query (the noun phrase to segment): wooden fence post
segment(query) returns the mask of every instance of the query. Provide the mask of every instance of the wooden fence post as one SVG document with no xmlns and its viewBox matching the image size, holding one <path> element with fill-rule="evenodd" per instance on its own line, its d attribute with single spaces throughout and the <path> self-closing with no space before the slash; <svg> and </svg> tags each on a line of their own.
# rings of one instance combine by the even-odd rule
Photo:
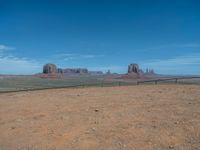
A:
<svg viewBox="0 0 200 150">
<path fill-rule="evenodd" d="M 176 85 L 178 82 L 178 78 L 176 78 L 175 81 Z"/>
</svg>

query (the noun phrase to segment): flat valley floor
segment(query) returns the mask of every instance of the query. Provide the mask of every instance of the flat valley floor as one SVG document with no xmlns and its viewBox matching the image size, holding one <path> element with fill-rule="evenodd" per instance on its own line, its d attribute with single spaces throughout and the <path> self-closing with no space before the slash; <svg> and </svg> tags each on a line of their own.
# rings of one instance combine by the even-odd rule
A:
<svg viewBox="0 0 200 150">
<path fill-rule="evenodd" d="M 63 89 L 23 92 L 0 94 L 0 150 L 91 150 L 165 150 L 169 149 L 184 150 L 200 150 L 200 86 L 194 85 L 175 85 L 145 85 L 133 86 L 111 87 L 97 87 L 70 89 Z"/>
</svg>

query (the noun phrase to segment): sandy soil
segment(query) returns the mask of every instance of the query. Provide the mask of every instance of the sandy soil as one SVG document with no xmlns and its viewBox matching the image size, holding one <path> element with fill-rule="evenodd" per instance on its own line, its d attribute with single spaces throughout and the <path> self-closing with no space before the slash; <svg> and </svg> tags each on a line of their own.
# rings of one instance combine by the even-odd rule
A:
<svg viewBox="0 0 200 150">
<path fill-rule="evenodd" d="M 139 85 L 141 86 L 114 87 L 71 89 L 50 90 L 26 92 L 4 94 L 0 94 L 0 150 L 8 150 L 12 149 L 25 150 L 35 150 L 39 149 L 50 150 L 124 150 L 163 150 L 167 149 L 188 150 L 200 150 L 200 86 L 190 85 Z"/>
</svg>

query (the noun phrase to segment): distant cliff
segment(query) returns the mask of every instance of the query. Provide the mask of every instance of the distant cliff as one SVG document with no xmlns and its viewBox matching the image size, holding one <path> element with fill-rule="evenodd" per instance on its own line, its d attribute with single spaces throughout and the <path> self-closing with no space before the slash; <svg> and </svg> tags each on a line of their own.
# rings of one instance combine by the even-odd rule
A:
<svg viewBox="0 0 200 150">
<path fill-rule="evenodd" d="M 61 68 L 56 68 L 58 67 L 54 64 L 45 64 L 43 67 L 43 73 L 46 74 L 91 74 L 93 75 L 104 74 L 100 71 L 88 71 L 88 69 L 86 68 L 63 68 L 65 69 Z"/>
</svg>

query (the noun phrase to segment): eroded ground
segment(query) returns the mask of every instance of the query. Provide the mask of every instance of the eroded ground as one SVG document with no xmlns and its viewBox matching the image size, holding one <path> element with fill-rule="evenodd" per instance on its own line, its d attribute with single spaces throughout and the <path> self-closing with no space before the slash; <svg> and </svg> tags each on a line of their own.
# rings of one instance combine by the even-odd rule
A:
<svg viewBox="0 0 200 150">
<path fill-rule="evenodd" d="M 0 94 L 0 150 L 20 149 L 27 149 L 31 150 L 35 149 L 54 150 L 128 150 L 163 150 L 167 149 L 188 150 L 200 150 L 200 86 L 190 85 L 141 85 L 139 86 L 114 87 L 71 89 L 50 90 L 4 94 Z"/>
</svg>

